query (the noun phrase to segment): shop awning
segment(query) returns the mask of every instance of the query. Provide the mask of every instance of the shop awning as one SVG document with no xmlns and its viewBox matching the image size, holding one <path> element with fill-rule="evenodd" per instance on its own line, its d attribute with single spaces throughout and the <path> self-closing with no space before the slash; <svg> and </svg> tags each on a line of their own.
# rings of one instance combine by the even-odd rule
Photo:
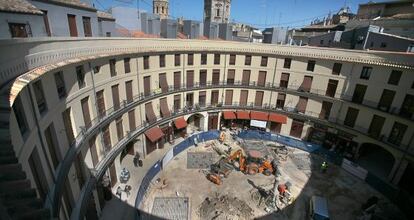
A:
<svg viewBox="0 0 414 220">
<path fill-rule="evenodd" d="M 223 118 L 227 120 L 236 119 L 236 114 L 234 112 L 230 111 L 223 111 Z"/>
<path fill-rule="evenodd" d="M 287 123 L 287 118 L 286 116 L 274 113 L 270 113 L 269 117 L 269 121 L 278 123 L 285 124 Z"/>
<path fill-rule="evenodd" d="M 235 114 L 237 114 L 237 119 L 241 119 L 248 120 L 250 119 L 250 115 L 248 111 L 239 111 Z"/>
<path fill-rule="evenodd" d="M 268 121 L 269 114 L 264 112 L 259 112 L 254 111 L 250 112 L 251 119 L 255 120 Z"/>
<path fill-rule="evenodd" d="M 158 127 L 154 127 L 145 132 L 146 137 L 152 142 L 153 142 L 153 143 L 157 141 L 164 136 L 164 134 L 160 128 Z"/>
<path fill-rule="evenodd" d="M 182 117 L 179 118 L 174 121 L 174 124 L 177 129 L 181 129 L 186 127 L 187 125 L 187 124 L 186 120 Z"/>
</svg>

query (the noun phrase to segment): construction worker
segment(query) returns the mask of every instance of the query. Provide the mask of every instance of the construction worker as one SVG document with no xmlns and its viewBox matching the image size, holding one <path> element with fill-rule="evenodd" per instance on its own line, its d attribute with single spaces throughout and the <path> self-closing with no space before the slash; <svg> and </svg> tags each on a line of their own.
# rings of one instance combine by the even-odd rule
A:
<svg viewBox="0 0 414 220">
<path fill-rule="evenodd" d="M 321 171 L 324 173 L 326 173 L 328 166 L 327 162 L 325 160 L 323 163 L 322 161 L 321 167 Z"/>
</svg>

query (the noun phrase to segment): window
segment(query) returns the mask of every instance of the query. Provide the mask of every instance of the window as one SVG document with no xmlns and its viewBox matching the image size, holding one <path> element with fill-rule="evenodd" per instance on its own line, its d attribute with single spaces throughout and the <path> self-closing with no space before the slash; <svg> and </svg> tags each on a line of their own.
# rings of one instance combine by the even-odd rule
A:
<svg viewBox="0 0 414 220">
<path fill-rule="evenodd" d="M 112 92 L 113 106 L 114 110 L 118 110 L 120 107 L 119 91 L 118 84 L 115 85 L 111 87 Z"/>
<path fill-rule="evenodd" d="M 63 72 L 61 71 L 54 74 L 55 82 L 57 89 L 58 96 L 60 99 L 66 96 L 66 92 L 64 80 L 63 76 Z"/>
<path fill-rule="evenodd" d="M 97 108 L 98 112 L 98 117 L 102 117 L 106 115 L 106 111 L 104 95 L 104 90 L 101 90 L 97 92 L 96 95 Z"/>
<path fill-rule="evenodd" d="M 106 32 L 106 37 L 111 37 L 111 32 Z"/>
<path fill-rule="evenodd" d="M 47 110 L 47 106 L 46 102 L 42 85 L 42 82 L 39 80 L 33 84 L 33 88 L 35 96 L 38 109 L 40 114 L 42 114 L 46 112 Z"/>
<path fill-rule="evenodd" d="M 388 84 L 394 85 L 398 85 L 402 74 L 402 71 L 392 70 L 391 74 L 388 81 Z"/>
<path fill-rule="evenodd" d="M 323 45 L 324 41 L 325 40 L 320 40 L 320 45 Z"/>
<path fill-rule="evenodd" d="M 180 54 L 175 54 L 174 57 L 174 65 L 176 66 L 180 66 L 181 65 L 180 62 Z"/>
<path fill-rule="evenodd" d="M 309 71 L 313 72 L 315 67 L 315 64 L 316 62 L 312 60 L 309 60 L 307 66 L 307 71 Z"/>
<path fill-rule="evenodd" d="M 56 169 L 61 159 L 61 155 L 59 151 L 59 147 L 58 142 L 56 135 L 56 131 L 54 127 L 53 123 L 51 123 L 44 132 L 44 134 L 46 141 L 48 149 L 48 151 L 52 161 L 53 167 Z"/>
<path fill-rule="evenodd" d="M 217 9 L 216 12 L 216 17 L 220 17 L 220 9 Z"/>
<path fill-rule="evenodd" d="M 199 106 L 204 107 L 206 103 L 206 93 L 205 91 L 201 91 L 200 93 L 199 91 Z"/>
<path fill-rule="evenodd" d="M 291 63 L 292 59 L 290 58 L 285 58 L 284 61 L 284 68 L 289 69 L 291 68 Z"/>
<path fill-rule="evenodd" d="M 388 138 L 388 142 L 398 145 L 400 145 L 405 133 L 407 129 L 407 125 L 402 124 L 397 122 L 395 122 L 392 129 L 390 134 Z"/>
<path fill-rule="evenodd" d="M 236 61 L 236 55 L 235 54 L 231 54 L 230 56 L 229 65 L 235 65 Z"/>
<path fill-rule="evenodd" d="M 374 43 L 375 42 L 371 41 L 370 46 L 370 48 L 374 47 Z"/>
<path fill-rule="evenodd" d="M 335 75 L 339 75 L 341 71 L 342 65 L 341 63 L 334 63 L 333 69 L 332 70 L 332 74 Z"/>
<path fill-rule="evenodd" d="M 163 55 L 159 55 L 159 65 L 162 69 L 163 66 L 164 68 L 166 64 L 165 63 L 165 54 L 161 54 Z"/>
<path fill-rule="evenodd" d="M 84 29 L 84 33 L 85 37 L 92 37 L 91 25 L 90 18 L 90 17 L 82 17 L 83 25 Z"/>
<path fill-rule="evenodd" d="M 282 73 L 281 76 L 280 83 L 280 87 L 283 88 L 287 88 L 288 86 L 289 78 L 290 74 L 288 73 Z"/>
<path fill-rule="evenodd" d="M 330 102 L 323 101 L 322 104 L 321 112 L 319 116 L 320 119 L 324 119 L 328 120 L 329 118 L 332 107 L 333 104 Z"/>
<path fill-rule="evenodd" d="M 395 91 L 384 89 L 378 105 L 378 109 L 388 112 L 391 106 L 395 95 Z"/>
<path fill-rule="evenodd" d="M 16 119 L 18 126 L 22 136 L 27 132 L 28 128 L 27 120 L 26 119 L 22 102 L 20 96 L 18 96 L 15 100 L 13 105 L 13 109 Z"/>
<path fill-rule="evenodd" d="M 194 54 L 188 54 L 188 56 L 187 65 L 192 66 L 194 62 Z"/>
<path fill-rule="evenodd" d="M 366 67 L 364 66 L 361 72 L 360 78 L 363 79 L 367 79 L 367 81 L 370 77 L 372 71 L 372 67 Z"/>
<path fill-rule="evenodd" d="M 251 61 L 252 57 L 251 55 L 246 55 L 245 58 L 245 64 L 246 66 L 250 66 L 251 65 Z"/>
<path fill-rule="evenodd" d="M 401 107 L 400 114 L 402 116 L 407 118 L 411 118 L 414 113 L 414 95 L 407 94 L 405 97 L 405 98 Z"/>
<path fill-rule="evenodd" d="M 116 61 L 115 59 L 111 59 L 109 62 L 110 66 L 110 73 L 111 77 L 113 77 L 117 75 L 116 68 Z"/>
<path fill-rule="evenodd" d="M 80 89 L 84 88 L 86 85 L 85 79 L 85 75 L 83 66 L 77 66 L 76 68 L 77 80 L 79 88 Z"/>
<path fill-rule="evenodd" d="M 329 79 L 327 88 L 326 92 L 326 96 L 333 97 L 335 96 L 338 84 L 338 80 L 335 80 Z"/>
<path fill-rule="evenodd" d="M 214 64 L 216 65 L 220 65 L 220 54 L 214 54 Z"/>
<path fill-rule="evenodd" d="M 387 47 L 387 43 L 386 42 L 382 42 L 380 45 L 381 48 L 386 48 Z"/>
<path fill-rule="evenodd" d="M 261 61 L 261 67 L 267 67 L 268 61 L 268 57 L 266 56 L 262 56 Z"/>
<path fill-rule="evenodd" d="M 131 72 L 130 67 L 130 58 L 124 58 L 124 69 L 125 73 L 130 73 Z"/>
<path fill-rule="evenodd" d="M 201 54 L 201 65 L 206 65 L 207 63 L 207 54 Z"/>
<path fill-rule="evenodd" d="M 368 134 L 373 137 L 378 138 L 381 134 L 382 129 L 385 121 L 385 118 L 377 115 L 374 115 L 368 130 Z"/>
<path fill-rule="evenodd" d="M 366 90 L 367 90 L 367 86 L 365 85 L 357 84 L 354 91 L 352 99 L 352 102 L 361 104 L 363 101 Z"/>
<path fill-rule="evenodd" d="M 24 38 L 31 37 L 30 27 L 29 24 L 15 23 L 9 23 L 9 28 L 11 33 L 11 37 L 14 38 Z"/>
<path fill-rule="evenodd" d="M 283 109 L 284 107 L 286 96 L 286 94 L 284 93 L 278 93 L 276 105 L 276 109 L 277 108 Z"/>
<path fill-rule="evenodd" d="M 150 64 L 149 61 L 149 56 L 145 56 L 144 55 L 143 60 L 144 69 L 149 69 Z"/>
<path fill-rule="evenodd" d="M 47 35 L 50 37 L 51 35 L 50 27 L 49 23 L 48 14 L 47 16 L 47 11 L 43 10 L 42 9 L 43 15 L 44 24 L 45 26 Z"/>
<path fill-rule="evenodd" d="M 344 125 L 351 127 L 354 127 L 355 123 L 356 120 L 359 112 L 359 110 L 354 108 L 349 107 L 345 118 Z"/>
<path fill-rule="evenodd" d="M 308 101 L 308 99 L 309 98 L 300 96 L 296 108 L 299 113 L 305 113 Z"/>
<path fill-rule="evenodd" d="M 230 69 L 228 70 L 227 79 L 227 84 L 229 85 L 233 85 L 235 80 L 235 71 L 234 69 Z"/>
<path fill-rule="evenodd" d="M 67 15 L 68 19 L 69 28 L 70 36 L 73 37 L 77 37 L 78 35 L 76 23 L 76 16 L 74 15 L 69 14 Z"/>
</svg>

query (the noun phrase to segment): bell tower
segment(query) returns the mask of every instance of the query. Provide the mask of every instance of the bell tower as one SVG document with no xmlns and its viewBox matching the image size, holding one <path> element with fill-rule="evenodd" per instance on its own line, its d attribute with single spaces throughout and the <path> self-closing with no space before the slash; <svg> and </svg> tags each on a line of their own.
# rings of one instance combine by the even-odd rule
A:
<svg viewBox="0 0 414 220">
<path fill-rule="evenodd" d="M 168 0 L 153 0 L 153 14 L 159 15 L 161 19 L 165 19 L 168 18 L 169 12 L 169 4 Z"/>
</svg>

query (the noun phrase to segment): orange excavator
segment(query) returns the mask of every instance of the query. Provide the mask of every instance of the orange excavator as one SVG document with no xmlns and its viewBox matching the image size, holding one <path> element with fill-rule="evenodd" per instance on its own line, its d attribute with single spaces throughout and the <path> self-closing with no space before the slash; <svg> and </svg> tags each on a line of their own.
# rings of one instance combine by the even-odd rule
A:
<svg viewBox="0 0 414 220">
<path fill-rule="evenodd" d="M 272 165 L 271 161 L 264 159 L 259 151 L 249 151 L 249 155 L 250 156 L 246 157 L 241 148 L 228 157 L 220 160 L 215 164 L 211 165 L 211 171 L 207 175 L 207 179 L 216 184 L 221 186 L 222 181 L 222 177 L 227 177 L 231 171 L 231 165 L 235 166 L 242 172 L 246 174 L 253 175 L 257 173 L 262 173 L 267 176 L 275 173 L 275 169 Z"/>
</svg>

